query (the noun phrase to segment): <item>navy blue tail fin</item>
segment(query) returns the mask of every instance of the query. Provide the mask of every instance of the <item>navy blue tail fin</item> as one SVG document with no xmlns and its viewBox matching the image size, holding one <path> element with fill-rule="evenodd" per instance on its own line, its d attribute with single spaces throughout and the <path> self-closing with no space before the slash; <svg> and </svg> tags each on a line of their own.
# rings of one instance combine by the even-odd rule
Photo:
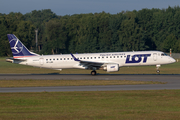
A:
<svg viewBox="0 0 180 120">
<path fill-rule="evenodd" d="M 38 54 L 31 52 L 22 44 L 24 43 L 20 43 L 22 42 L 13 34 L 7 34 L 9 41 L 12 52 L 14 58 L 21 58 L 26 57 L 37 56 Z"/>
</svg>

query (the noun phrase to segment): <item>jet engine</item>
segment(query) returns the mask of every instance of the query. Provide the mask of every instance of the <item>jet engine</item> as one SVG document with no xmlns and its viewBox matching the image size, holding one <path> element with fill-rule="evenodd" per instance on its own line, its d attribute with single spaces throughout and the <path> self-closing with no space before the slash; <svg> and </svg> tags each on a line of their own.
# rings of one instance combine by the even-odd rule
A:
<svg viewBox="0 0 180 120">
<path fill-rule="evenodd" d="M 106 68 L 105 66 L 104 69 L 105 70 L 108 72 L 114 72 L 119 71 L 119 64 L 107 64 Z"/>
</svg>

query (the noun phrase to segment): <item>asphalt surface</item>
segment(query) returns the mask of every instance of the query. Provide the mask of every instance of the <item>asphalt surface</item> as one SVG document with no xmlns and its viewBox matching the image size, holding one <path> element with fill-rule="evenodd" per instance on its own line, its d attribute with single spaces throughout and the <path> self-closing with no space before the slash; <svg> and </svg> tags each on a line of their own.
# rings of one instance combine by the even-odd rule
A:
<svg viewBox="0 0 180 120">
<path fill-rule="evenodd" d="M 1 93 L 6 92 L 40 92 L 47 91 L 45 92 L 60 91 L 107 91 L 126 90 L 155 90 L 174 89 L 180 89 L 180 74 L 172 75 L 161 75 L 155 74 L 151 75 L 147 74 L 134 75 L 124 74 L 110 74 L 112 75 L 106 74 L 99 74 L 95 76 L 92 76 L 88 74 L 75 74 L 77 75 L 71 74 L 0 74 L 0 80 L 25 80 L 29 79 L 46 80 L 125 80 L 144 81 L 152 81 L 167 82 L 167 84 L 163 84 L 145 85 L 118 85 L 98 86 L 70 86 L 50 87 L 28 87 L 8 88 L 0 88 L 0 91 Z"/>
</svg>

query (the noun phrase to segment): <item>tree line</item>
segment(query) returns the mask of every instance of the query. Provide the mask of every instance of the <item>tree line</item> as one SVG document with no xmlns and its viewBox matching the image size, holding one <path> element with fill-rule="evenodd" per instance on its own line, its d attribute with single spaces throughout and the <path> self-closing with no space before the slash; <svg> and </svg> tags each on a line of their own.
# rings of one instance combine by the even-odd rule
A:
<svg viewBox="0 0 180 120">
<path fill-rule="evenodd" d="M 111 14 L 103 12 L 99 13 L 79 14 L 59 16 L 52 12 L 50 9 L 40 10 L 39 11 L 35 10 L 29 13 L 24 14 L 18 13 L 0 14 L 0 56 L 12 56 L 8 39 L 6 34 L 15 34 L 22 42 L 27 48 L 33 51 L 37 50 L 36 49 L 35 38 L 35 30 L 38 29 L 38 49 L 37 53 L 41 54 L 80 53 L 112 52 L 128 51 L 157 50 L 169 52 L 170 47 L 174 53 L 180 52 L 180 9 L 179 5 L 174 7 L 169 7 L 166 9 L 144 9 L 137 11 L 123 11 L 119 13 L 115 14 Z"/>
</svg>

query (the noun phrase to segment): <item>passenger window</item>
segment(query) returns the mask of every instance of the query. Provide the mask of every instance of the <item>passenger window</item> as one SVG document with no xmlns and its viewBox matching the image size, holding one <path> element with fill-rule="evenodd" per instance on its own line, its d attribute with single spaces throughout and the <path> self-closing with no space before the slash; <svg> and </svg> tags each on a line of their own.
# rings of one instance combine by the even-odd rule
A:
<svg viewBox="0 0 180 120">
<path fill-rule="evenodd" d="M 62 60 L 62 58 L 59 59 Z"/>
<path fill-rule="evenodd" d="M 51 59 L 50 58 L 50 60 L 51 60 Z"/>
<path fill-rule="evenodd" d="M 102 58 L 104 58 L 103 56 Z"/>
<path fill-rule="evenodd" d="M 105 57 L 108 58 L 108 57 L 109 56 Z"/>
<path fill-rule="evenodd" d="M 48 59 L 45 60 L 48 61 Z"/>
<path fill-rule="evenodd" d="M 115 56 L 114 57 L 115 59 Z"/>
<path fill-rule="evenodd" d="M 126 58 L 126 56 L 123 57 Z"/>
<path fill-rule="evenodd" d="M 89 57 L 86 58 L 89 59 Z"/>
<path fill-rule="evenodd" d="M 53 60 L 55 60 L 54 58 Z"/>
<path fill-rule="evenodd" d="M 119 58 L 119 56 L 116 57 Z"/>
<path fill-rule="evenodd" d="M 84 58 L 85 60 L 85 57 Z"/>
<path fill-rule="evenodd" d="M 96 59 L 96 57 L 93 58 Z"/>
<path fill-rule="evenodd" d="M 59 60 L 58 57 L 57 60 Z"/>
<path fill-rule="evenodd" d="M 66 58 L 63 59 L 66 60 Z"/>
<path fill-rule="evenodd" d="M 69 58 L 66 59 L 69 60 Z"/>
</svg>

